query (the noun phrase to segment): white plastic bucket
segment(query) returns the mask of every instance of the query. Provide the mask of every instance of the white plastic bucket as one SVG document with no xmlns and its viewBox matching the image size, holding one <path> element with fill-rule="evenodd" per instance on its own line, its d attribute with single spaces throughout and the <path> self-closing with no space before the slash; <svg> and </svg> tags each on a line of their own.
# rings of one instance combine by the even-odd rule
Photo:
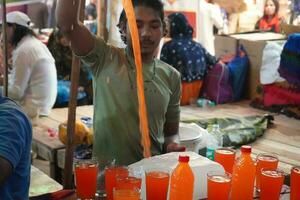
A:
<svg viewBox="0 0 300 200">
<path fill-rule="evenodd" d="M 179 132 L 180 144 L 186 147 L 187 149 L 185 150 L 190 151 L 192 151 L 198 153 L 199 151 L 199 149 L 203 148 L 205 145 L 203 141 L 203 131 L 207 131 L 194 123 L 180 123 L 179 128 Z"/>
</svg>

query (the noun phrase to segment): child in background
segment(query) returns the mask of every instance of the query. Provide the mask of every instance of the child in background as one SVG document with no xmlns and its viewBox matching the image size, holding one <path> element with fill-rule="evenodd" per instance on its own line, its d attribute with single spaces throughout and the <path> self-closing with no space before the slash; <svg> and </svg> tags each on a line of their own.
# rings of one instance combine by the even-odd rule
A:
<svg viewBox="0 0 300 200">
<path fill-rule="evenodd" d="M 267 0 L 265 3 L 264 10 L 264 14 L 262 18 L 258 21 L 256 25 L 256 29 L 262 30 L 265 31 L 271 31 L 277 33 L 281 32 L 280 31 L 280 26 L 281 20 L 278 15 L 279 7 L 279 2 L 276 0 Z"/>
</svg>

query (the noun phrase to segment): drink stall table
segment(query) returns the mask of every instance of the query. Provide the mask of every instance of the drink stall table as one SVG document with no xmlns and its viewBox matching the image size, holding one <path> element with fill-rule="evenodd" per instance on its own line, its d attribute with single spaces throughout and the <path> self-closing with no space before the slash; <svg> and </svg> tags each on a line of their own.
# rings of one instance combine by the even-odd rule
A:
<svg viewBox="0 0 300 200">
<path fill-rule="evenodd" d="M 61 149 L 65 149 L 65 145 L 58 139 L 58 128 L 59 124 L 65 122 L 67 119 L 68 112 L 68 108 L 57 108 L 52 110 L 51 114 L 47 117 L 40 117 L 37 121 L 33 126 L 33 131 L 32 150 L 37 153 L 38 156 L 50 162 L 50 177 L 58 181 L 61 181 L 61 171 L 58 167 L 57 162 L 57 151 Z M 92 117 L 93 113 L 92 106 L 81 106 L 77 108 L 77 119 L 80 119 L 82 117 Z"/>
<path fill-rule="evenodd" d="M 266 131 L 264 135 L 251 144 L 253 148 L 252 156 L 255 157 L 258 153 L 274 152 L 278 154 L 279 162 L 279 167 L 287 173 L 290 173 L 291 166 L 300 166 L 300 120 L 289 118 L 283 115 L 277 114 L 273 114 L 275 119 L 272 127 Z M 68 109 L 66 108 L 60 108 L 58 109 L 53 109 L 49 117 L 39 119 L 38 126 L 34 127 L 33 142 L 33 150 L 37 151 L 38 155 L 51 162 L 50 169 L 51 173 L 51 177 L 55 178 L 58 174 L 58 169 L 64 169 L 64 151 L 65 147 L 58 139 L 58 137 L 50 137 L 47 132 L 47 128 L 58 129 L 58 124 L 66 121 Z M 241 102 L 219 105 L 215 107 L 201 108 L 194 106 L 181 106 L 181 120 L 200 119 L 218 117 L 233 117 L 255 115 L 269 113 L 265 111 L 249 107 L 249 101 L 241 101 Z M 92 117 L 93 113 L 93 105 L 88 106 L 81 106 L 77 107 L 77 118 L 85 116 Z M 41 151 L 45 148 L 45 152 Z"/>
</svg>

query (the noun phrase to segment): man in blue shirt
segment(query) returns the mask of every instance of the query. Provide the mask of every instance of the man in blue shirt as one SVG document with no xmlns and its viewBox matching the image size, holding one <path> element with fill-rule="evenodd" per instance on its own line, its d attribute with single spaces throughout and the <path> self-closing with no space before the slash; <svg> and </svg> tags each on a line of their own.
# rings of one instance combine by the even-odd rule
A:
<svg viewBox="0 0 300 200">
<path fill-rule="evenodd" d="M 7 98 L 0 95 L 0 171 L 0 199 L 7 200 L 19 200 L 28 199 L 29 194 L 30 176 L 30 155 L 32 135 L 32 129 L 30 121 L 15 102 Z"/>
</svg>

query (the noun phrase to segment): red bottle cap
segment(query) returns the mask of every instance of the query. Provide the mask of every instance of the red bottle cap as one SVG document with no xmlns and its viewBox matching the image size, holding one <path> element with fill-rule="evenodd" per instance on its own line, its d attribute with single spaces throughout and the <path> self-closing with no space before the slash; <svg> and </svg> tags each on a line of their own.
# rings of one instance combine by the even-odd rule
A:
<svg viewBox="0 0 300 200">
<path fill-rule="evenodd" d="M 243 145 L 241 148 L 241 152 L 246 153 L 251 153 L 252 147 L 247 145 Z"/>
<path fill-rule="evenodd" d="M 189 162 L 189 156 L 179 156 L 179 160 L 178 158 L 179 162 Z"/>
</svg>

